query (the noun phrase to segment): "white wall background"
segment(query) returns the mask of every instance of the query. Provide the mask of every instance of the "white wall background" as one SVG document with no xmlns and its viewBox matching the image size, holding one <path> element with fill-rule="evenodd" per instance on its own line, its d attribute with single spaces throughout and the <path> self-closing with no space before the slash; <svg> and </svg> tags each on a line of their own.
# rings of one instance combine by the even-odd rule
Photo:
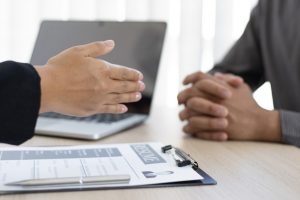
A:
<svg viewBox="0 0 300 200">
<path fill-rule="evenodd" d="M 67 20 L 71 19 L 86 20 L 161 20 L 168 22 L 168 29 L 164 51 L 162 58 L 157 89 L 155 97 L 155 103 L 166 106 L 177 106 L 176 98 L 178 91 L 182 90 L 181 81 L 187 74 L 200 69 L 206 71 L 212 67 L 214 62 L 220 60 L 236 39 L 240 37 L 249 18 L 250 12 L 258 0 L 0 0 L 0 61 L 7 60 L 12 60 L 28 62 L 31 54 L 41 20 L 48 19 L 52 19 Z M 270 93 L 270 85 L 265 85 L 262 90 L 256 93 L 255 97 L 263 107 L 271 109 L 273 105 Z"/>
</svg>

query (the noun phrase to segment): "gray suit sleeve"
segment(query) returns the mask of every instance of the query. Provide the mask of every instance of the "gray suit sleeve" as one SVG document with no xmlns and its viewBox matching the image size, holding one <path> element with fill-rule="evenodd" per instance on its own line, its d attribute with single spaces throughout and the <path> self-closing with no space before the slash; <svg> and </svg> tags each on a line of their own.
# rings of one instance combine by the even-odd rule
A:
<svg viewBox="0 0 300 200">
<path fill-rule="evenodd" d="M 264 68 L 261 55 L 262 55 L 260 44 L 260 22 L 264 16 L 263 12 L 266 6 L 261 3 L 264 1 L 260 1 L 260 2 L 253 10 L 251 14 L 250 20 L 243 34 L 239 40 L 233 46 L 225 57 L 220 63 L 216 64 L 214 68 L 209 72 L 213 74 L 213 73 L 217 72 L 230 73 L 238 75 L 242 77 L 245 81 L 250 86 L 253 91 L 262 85 L 266 80 L 264 72 Z M 285 143 L 291 144 L 300 147 L 300 113 L 289 111 L 283 110 L 279 110 L 280 113 L 282 140 Z"/>
<path fill-rule="evenodd" d="M 284 110 L 280 110 L 281 129 L 282 135 L 282 141 L 286 143 L 294 145 L 300 147 L 300 113 L 289 111 Z"/>
<path fill-rule="evenodd" d="M 263 17 L 261 13 L 262 8 L 260 4 L 258 4 L 251 13 L 250 19 L 242 36 L 233 46 L 221 62 L 216 64 L 214 68 L 209 72 L 212 73 L 219 72 L 235 74 L 241 76 L 250 87 L 254 91 L 265 82 L 265 79 L 261 54 L 260 40 L 259 36 L 260 28 L 261 17 Z"/>
</svg>

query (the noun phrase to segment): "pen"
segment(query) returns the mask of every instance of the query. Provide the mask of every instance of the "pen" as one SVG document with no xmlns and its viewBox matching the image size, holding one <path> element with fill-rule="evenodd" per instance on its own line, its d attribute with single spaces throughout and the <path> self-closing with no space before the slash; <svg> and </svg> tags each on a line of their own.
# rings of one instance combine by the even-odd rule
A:
<svg viewBox="0 0 300 200">
<path fill-rule="evenodd" d="M 98 176 L 78 177 L 73 177 L 55 178 L 35 179 L 30 179 L 7 183 L 4 185 L 17 186 L 37 186 L 56 185 L 70 185 L 92 184 L 101 184 L 105 185 L 112 184 L 120 184 L 129 183 L 130 179 L 130 175 L 105 175 L 103 176 Z"/>
</svg>

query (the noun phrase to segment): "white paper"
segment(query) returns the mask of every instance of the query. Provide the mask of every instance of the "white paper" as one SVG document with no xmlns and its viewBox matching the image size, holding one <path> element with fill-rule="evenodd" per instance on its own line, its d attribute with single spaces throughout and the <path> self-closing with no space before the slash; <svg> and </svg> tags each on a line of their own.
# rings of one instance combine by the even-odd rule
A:
<svg viewBox="0 0 300 200">
<path fill-rule="evenodd" d="M 124 144 L 98 145 L 63 147 L 27 147 L 5 148 L 0 148 L 0 193 L 16 191 L 58 190 L 76 188 L 99 188 L 112 187 L 135 186 L 176 182 L 200 180 L 203 178 L 189 166 L 178 168 L 172 156 L 161 152 L 162 143 L 141 143 L 139 144 Z M 106 175 L 120 175 L 128 174 L 131 178 L 129 183 L 122 184 L 100 185 L 56 186 L 31 187 L 27 186 L 7 186 L 6 183 L 30 179 L 52 178 L 75 177 L 97 176 Z"/>
</svg>

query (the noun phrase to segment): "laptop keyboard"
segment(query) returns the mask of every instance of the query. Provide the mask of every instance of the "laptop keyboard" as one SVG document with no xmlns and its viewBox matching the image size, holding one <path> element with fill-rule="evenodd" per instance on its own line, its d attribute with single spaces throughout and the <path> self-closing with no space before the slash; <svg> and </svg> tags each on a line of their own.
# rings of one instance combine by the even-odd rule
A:
<svg viewBox="0 0 300 200">
<path fill-rule="evenodd" d="M 69 116 L 57 113 L 49 112 L 50 113 L 45 113 L 38 115 L 42 117 L 53 118 L 64 119 L 80 121 L 92 122 L 105 123 L 111 123 L 126 119 L 130 117 L 134 116 L 134 114 L 127 113 L 121 114 L 98 114 L 87 117 L 79 117 Z"/>
</svg>

